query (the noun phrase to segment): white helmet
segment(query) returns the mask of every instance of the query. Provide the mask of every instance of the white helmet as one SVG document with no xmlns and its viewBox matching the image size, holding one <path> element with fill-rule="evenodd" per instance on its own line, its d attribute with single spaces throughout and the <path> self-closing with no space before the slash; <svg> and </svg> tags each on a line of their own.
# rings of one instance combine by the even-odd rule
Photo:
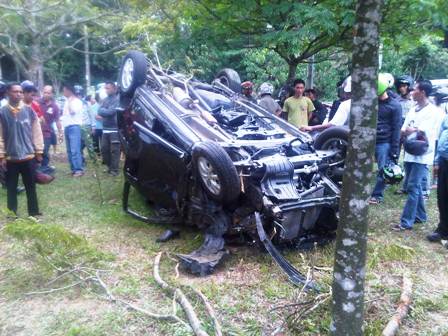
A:
<svg viewBox="0 0 448 336">
<path fill-rule="evenodd" d="M 392 88 L 394 86 L 395 80 L 392 74 L 388 73 L 384 73 L 383 75 L 385 80 L 388 82 L 388 88 Z"/>
<path fill-rule="evenodd" d="M 265 94 L 269 94 L 272 95 L 274 91 L 274 89 L 273 85 L 267 82 L 265 82 L 261 84 L 259 88 L 259 94 L 260 96 Z"/>
</svg>

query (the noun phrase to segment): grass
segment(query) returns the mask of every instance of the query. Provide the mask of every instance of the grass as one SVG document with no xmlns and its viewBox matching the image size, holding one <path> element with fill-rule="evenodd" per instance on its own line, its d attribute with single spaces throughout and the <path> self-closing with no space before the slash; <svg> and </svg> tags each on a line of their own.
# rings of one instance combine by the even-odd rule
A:
<svg viewBox="0 0 448 336">
<path fill-rule="evenodd" d="M 166 228 L 162 226 L 142 223 L 125 214 L 121 209 L 122 177 L 114 178 L 101 173 L 104 203 L 101 204 L 97 185 L 91 169 L 80 180 L 69 177 L 67 165 L 60 158 L 57 164 L 57 179 L 50 185 L 37 187 L 44 225 L 56 225 L 79 237 L 95 250 L 103 252 L 101 267 L 110 270 L 104 277 L 115 295 L 153 311 L 168 312 L 172 303 L 157 286 L 152 277 L 152 264 L 155 254 L 160 251 L 176 252 L 189 252 L 201 244 L 202 235 L 195 229 L 182 229 L 181 238 L 160 245 L 154 241 Z M 366 293 L 366 335 L 379 335 L 393 312 L 400 294 L 401 276 L 404 271 L 413 278 L 415 297 L 411 313 L 401 329 L 400 335 L 448 335 L 448 282 L 447 251 L 439 245 L 427 243 L 423 237 L 435 227 L 437 216 L 434 191 L 428 204 L 429 222 L 417 226 L 413 232 L 392 233 L 389 226 L 398 221 L 405 198 L 393 194 L 394 188 L 386 191 L 385 204 L 371 208 Z M 178 325 L 155 321 L 104 300 L 102 292 L 94 288 L 76 288 L 46 295 L 24 296 L 25 292 L 41 290 L 54 274 L 39 263 L 28 247 L 2 229 L 0 240 L 0 335 L 80 335 L 84 336 L 97 335 L 189 335 L 188 331 Z M 173 271 L 175 263 L 168 258 L 162 259 L 161 271 L 164 278 L 180 286 L 192 297 L 189 286 L 197 287 L 208 297 L 216 310 L 226 335 L 268 335 L 281 326 L 287 326 L 287 335 L 326 335 L 331 315 L 329 301 L 302 319 L 285 318 L 294 311 L 284 309 L 271 311 L 274 307 L 294 301 L 300 290 L 289 283 L 267 254 L 248 246 L 232 246 L 230 258 L 212 276 L 201 278 L 182 273 L 177 280 Z M 330 290 L 334 249 L 331 245 L 309 252 L 285 251 L 286 256 L 297 268 L 306 273 L 310 264 L 318 266 L 313 275 L 325 291 Z M 149 211 L 142 199 L 134 191 L 131 196 L 131 205 L 140 211 Z M 192 300 L 210 331 L 210 323 L 197 300 Z M 21 194 L 19 213 L 26 214 L 25 197 Z M 0 190 L 0 199 L 5 200 L 5 191 Z"/>
</svg>

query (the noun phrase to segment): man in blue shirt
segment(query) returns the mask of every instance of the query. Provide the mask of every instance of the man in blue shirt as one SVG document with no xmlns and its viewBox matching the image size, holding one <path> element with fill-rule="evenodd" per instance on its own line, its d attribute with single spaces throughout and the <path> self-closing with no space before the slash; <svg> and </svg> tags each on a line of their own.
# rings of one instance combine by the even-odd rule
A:
<svg viewBox="0 0 448 336">
<path fill-rule="evenodd" d="M 439 224 L 435 231 L 427 236 L 427 239 L 432 242 L 437 242 L 443 239 L 448 241 L 448 114 L 444 119 L 441 126 L 438 141 L 434 165 L 434 175 L 438 177 L 437 188 L 437 197 L 439 213 Z"/>
</svg>

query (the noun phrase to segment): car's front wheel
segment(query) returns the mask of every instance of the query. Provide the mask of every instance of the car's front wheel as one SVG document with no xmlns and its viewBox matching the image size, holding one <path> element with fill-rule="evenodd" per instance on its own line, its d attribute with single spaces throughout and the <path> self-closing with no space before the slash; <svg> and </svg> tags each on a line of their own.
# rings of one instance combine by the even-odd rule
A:
<svg viewBox="0 0 448 336">
<path fill-rule="evenodd" d="M 202 186 L 210 198 L 221 203 L 230 203 L 236 200 L 240 194 L 240 184 L 237 171 L 232 161 L 229 156 L 221 146 L 212 142 L 203 142 L 196 145 L 193 150 L 193 163 L 198 177 Z"/>
</svg>

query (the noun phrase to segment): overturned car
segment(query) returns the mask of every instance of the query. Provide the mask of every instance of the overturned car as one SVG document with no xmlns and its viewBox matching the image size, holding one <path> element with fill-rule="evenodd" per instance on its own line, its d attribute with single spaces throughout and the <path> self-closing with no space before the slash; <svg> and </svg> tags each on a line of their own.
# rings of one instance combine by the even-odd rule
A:
<svg viewBox="0 0 448 336">
<path fill-rule="evenodd" d="M 209 274 L 226 254 L 225 240 L 239 237 L 250 243 L 261 243 L 294 283 L 301 283 L 305 278 L 278 252 L 277 247 L 283 245 L 295 246 L 330 238 L 336 229 L 341 177 L 348 134 L 347 130 L 336 128 L 323 132 L 315 139 L 240 95 L 240 78 L 232 69 L 223 69 L 210 85 L 154 64 L 140 51 L 129 51 L 123 59 L 119 74 L 120 104 L 118 115 L 119 134 L 126 157 L 124 172 L 126 180 L 123 195 L 123 206 L 128 213 L 144 221 L 196 226 L 205 232 L 205 238 L 201 247 L 189 254 L 178 255 L 184 266 L 192 272 L 201 275 Z M 128 208 L 130 186 L 138 190 L 154 207 L 154 216 L 144 216 Z"/>
</svg>

